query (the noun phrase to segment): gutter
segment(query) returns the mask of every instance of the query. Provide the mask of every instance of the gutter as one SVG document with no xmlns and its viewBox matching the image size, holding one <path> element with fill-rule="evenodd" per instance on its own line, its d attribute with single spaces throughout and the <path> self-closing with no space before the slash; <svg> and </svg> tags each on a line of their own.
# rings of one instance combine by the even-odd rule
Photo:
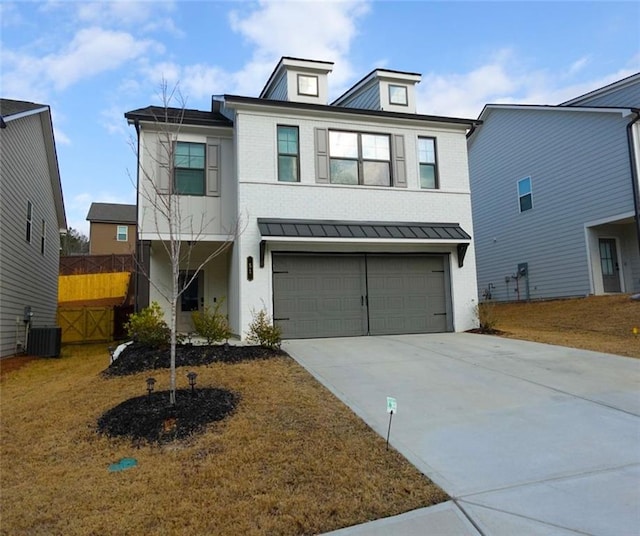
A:
<svg viewBox="0 0 640 536">
<path fill-rule="evenodd" d="M 638 164 L 636 160 L 636 154 L 634 144 L 633 125 L 640 120 L 640 109 L 635 109 L 630 109 L 635 116 L 633 120 L 628 123 L 626 128 L 628 145 L 631 174 L 632 186 L 634 202 L 635 218 L 636 231 L 639 251 L 640 253 L 640 197 L 638 171 Z"/>
<path fill-rule="evenodd" d="M 136 181 L 136 260 L 135 258 L 136 269 L 134 281 L 134 313 L 139 313 L 138 299 L 138 295 L 140 271 L 141 242 L 139 238 L 139 231 L 140 227 L 139 222 L 139 202 L 140 170 L 140 126 L 139 121 L 136 117 L 133 122 L 137 135 L 137 149 L 136 154 L 137 158 Z"/>
</svg>

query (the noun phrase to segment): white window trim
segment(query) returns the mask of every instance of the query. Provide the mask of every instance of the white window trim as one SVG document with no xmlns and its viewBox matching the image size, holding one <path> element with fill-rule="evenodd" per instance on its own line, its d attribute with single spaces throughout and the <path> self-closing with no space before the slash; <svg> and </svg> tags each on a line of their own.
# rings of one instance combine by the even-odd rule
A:
<svg viewBox="0 0 640 536">
<path fill-rule="evenodd" d="M 128 226 L 126 225 L 118 225 L 116 231 L 116 240 L 119 242 L 127 242 L 128 240 Z M 124 239 L 120 238 L 121 234 L 120 230 L 124 228 Z"/>
</svg>

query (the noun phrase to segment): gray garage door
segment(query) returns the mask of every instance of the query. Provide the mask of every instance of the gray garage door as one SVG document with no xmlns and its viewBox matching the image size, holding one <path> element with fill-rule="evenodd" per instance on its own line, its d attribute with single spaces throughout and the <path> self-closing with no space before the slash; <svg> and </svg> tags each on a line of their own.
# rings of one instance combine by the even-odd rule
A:
<svg viewBox="0 0 640 536">
<path fill-rule="evenodd" d="M 447 292 L 448 278 L 445 269 L 445 255 L 306 255 L 273 253 L 274 320 L 283 329 L 283 338 L 298 338 L 441 332 L 451 330 L 450 298 Z"/>
</svg>

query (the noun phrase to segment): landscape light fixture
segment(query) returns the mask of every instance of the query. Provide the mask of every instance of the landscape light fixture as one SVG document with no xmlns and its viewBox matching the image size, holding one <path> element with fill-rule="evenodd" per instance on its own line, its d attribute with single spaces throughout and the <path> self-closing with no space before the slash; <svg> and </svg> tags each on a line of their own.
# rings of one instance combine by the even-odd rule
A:
<svg viewBox="0 0 640 536">
<path fill-rule="evenodd" d="M 197 375 L 198 374 L 192 371 L 187 374 L 188 381 L 192 391 L 192 395 L 196 394 L 195 393 L 195 387 Z"/>
<path fill-rule="evenodd" d="M 151 377 L 150 377 L 146 379 L 146 382 L 148 394 L 150 396 L 154 389 L 154 385 L 156 382 L 155 378 Z"/>
</svg>

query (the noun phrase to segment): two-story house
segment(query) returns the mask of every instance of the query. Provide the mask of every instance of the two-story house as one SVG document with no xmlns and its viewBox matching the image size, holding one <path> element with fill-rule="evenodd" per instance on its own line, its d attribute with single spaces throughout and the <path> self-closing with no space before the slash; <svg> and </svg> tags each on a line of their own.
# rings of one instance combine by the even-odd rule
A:
<svg viewBox="0 0 640 536">
<path fill-rule="evenodd" d="M 186 278 L 194 265 L 217 248 L 228 246 L 197 277 L 180 299 L 179 329 L 190 330 L 190 311 L 223 299 L 233 332 L 243 337 L 255 311 L 265 308 L 288 338 L 464 331 L 476 325 L 474 311 L 477 289 L 465 134 L 477 123 L 473 120 L 421 115 L 416 112 L 415 84 L 421 79 L 418 74 L 377 68 L 329 105 L 328 77 L 333 63 L 282 57 L 259 96 L 214 95 L 211 111 L 183 110 L 148 107 L 124 114 L 137 129 L 140 153 L 138 219 L 141 256 L 152 284 L 138 284 L 141 303 L 156 300 L 166 309 L 162 295 L 169 285 L 170 268 L 162 240 L 167 238 L 167 227 L 158 224 L 158 202 L 151 202 L 153 191 L 158 201 L 171 192 L 178 193 L 183 242 L 193 241 L 194 222 L 208 222 L 199 232 L 190 265 L 182 265 Z M 174 163 L 166 162 L 166 154 L 173 155 Z"/>
<path fill-rule="evenodd" d="M 499 300 L 540 299 L 640 291 L 640 157 L 640 73 L 555 106 L 488 104 L 479 116 L 482 123 L 470 136 L 468 142 L 479 291 L 483 297 Z"/>
<path fill-rule="evenodd" d="M 32 327 L 55 327 L 58 290 L 58 271 L 60 248 L 60 232 L 66 232 L 66 220 L 50 109 L 48 105 L 0 98 L 0 358 L 26 349 L 27 323 Z"/>
<path fill-rule="evenodd" d="M 95 203 L 91 204 L 86 220 L 90 221 L 90 255 L 118 254 L 122 255 L 135 253 L 136 239 L 136 205 L 108 203 Z"/>
</svg>

